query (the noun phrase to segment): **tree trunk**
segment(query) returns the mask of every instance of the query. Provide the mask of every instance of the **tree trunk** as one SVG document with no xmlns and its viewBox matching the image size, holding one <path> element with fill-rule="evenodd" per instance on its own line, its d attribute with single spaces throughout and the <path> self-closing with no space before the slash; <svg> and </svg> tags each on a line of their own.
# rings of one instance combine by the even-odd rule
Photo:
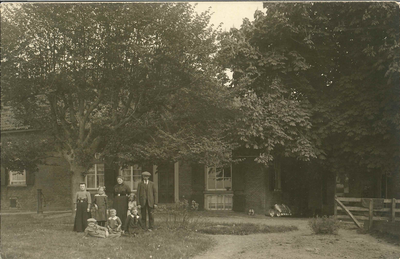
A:
<svg viewBox="0 0 400 259">
<path fill-rule="evenodd" d="M 83 172 L 85 172 L 85 168 L 76 164 L 72 161 L 70 162 L 71 180 L 71 204 L 73 213 L 74 215 L 75 209 L 75 204 L 74 204 L 76 192 L 79 191 L 79 187 L 80 183 L 84 183 L 85 181 L 84 177 L 83 176 Z"/>
</svg>

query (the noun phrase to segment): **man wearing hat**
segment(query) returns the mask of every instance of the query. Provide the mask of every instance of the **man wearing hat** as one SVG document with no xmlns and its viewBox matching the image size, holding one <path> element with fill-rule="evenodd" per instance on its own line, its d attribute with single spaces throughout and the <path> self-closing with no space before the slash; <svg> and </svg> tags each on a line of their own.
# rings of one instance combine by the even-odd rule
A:
<svg viewBox="0 0 400 259">
<path fill-rule="evenodd" d="M 154 208 L 157 208 L 158 198 L 158 193 L 157 188 L 152 181 L 148 180 L 151 175 L 149 172 L 146 171 L 142 173 L 142 177 L 143 181 L 138 184 L 137 191 L 137 198 L 138 206 L 141 210 L 142 220 L 142 226 L 146 228 L 147 214 L 149 219 L 149 226 L 148 231 L 152 231 L 154 224 Z"/>
</svg>

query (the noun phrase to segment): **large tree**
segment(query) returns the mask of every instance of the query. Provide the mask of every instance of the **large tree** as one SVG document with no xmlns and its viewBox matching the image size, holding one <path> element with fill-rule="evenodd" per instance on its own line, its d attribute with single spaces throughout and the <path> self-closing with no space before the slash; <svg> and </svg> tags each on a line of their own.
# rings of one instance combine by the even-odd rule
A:
<svg viewBox="0 0 400 259">
<path fill-rule="evenodd" d="M 267 165 L 274 160 L 276 168 L 281 158 L 290 156 L 307 161 L 321 153 L 312 139 L 311 128 L 311 106 L 308 97 L 295 90 L 292 79 L 308 68 L 303 58 L 288 46 L 284 46 L 286 41 L 281 36 L 288 37 L 283 30 L 275 25 L 276 21 L 268 21 L 262 12 L 256 11 L 254 22 L 244 21 L 240 29 L 234 29 L 222 36 L 221 43 L 222 47 L 219 58 L 220 62 L 233 71 L 233 79 L 231 85 L 232 92 L 236 94 L 237 102 L 242 112 L 238 118 L 234 134 L 242 145 L 247 148 L 258 150 L 259 155 L 256 160 Z M 298 81 L 304 80 L 299 76 Z"/>
<path fill-rule="evenodd" d="M 191 5 L 166 3 L 160 4 L 30 4 L 6 5 L 2 18 L 2 34 L 7 35 L 2 41 L 2 97 L 4 102 L 14 108 L 18 117 L 35 128 L 46 130 L 56 138 L 55 147 L 69 163 L 72 175 L 72 196 L 76 190 L 95 153 L 103 153 L 109 156 L 118 156 L 124 162 L 140 161 L 153 158 L 168 159 L 179 159 L 189 150 L 199 147 L 198 154 L 223 152 L 229 144 L 217 147 L 206 145 L 213 139 L 225 143 L 219 116 L 225 116 L 230 106 L 220 67 L 213 60 L 217 47 L 215 43 L 216 31 L 208 27 L 209 13 L 196 14 Z"/>
<path fill-rule="evenodd" d="M 273 150 L 286 150 L 298 157 L 302 157 L 294 152 L 300 148 L 307 150 L 308 157 L 316 156 L 334 173 L 351 173 L 356 171 L 399 172 L 400 150 L 399 134 L 400 130 L 399 69 L 399 6 L 395 3 L 264 3 L 265 12 L 256 12 L 254 22 L 245 21 L 239 30 L 233 30 L 224 38 L 221 59 L 234 73 L 234 86 L 240 89 L 239 96 L 245 100 L 255 97 L 259 103 L 263 102 L 262 108 L 252 109 L 256 112 L 267 109 L 265 119 L 249 122 L 251 130 L 246 132 L 242 138 L 250 147 L 272 147 L 265 150 L 273 156 Z M 281 118 L 275 127 L 270 122 L 275 118 Z M 304 138 L 306 141 L 296 142 L 297 148 L 293 149 L 293 142 Z"/>
</svg>

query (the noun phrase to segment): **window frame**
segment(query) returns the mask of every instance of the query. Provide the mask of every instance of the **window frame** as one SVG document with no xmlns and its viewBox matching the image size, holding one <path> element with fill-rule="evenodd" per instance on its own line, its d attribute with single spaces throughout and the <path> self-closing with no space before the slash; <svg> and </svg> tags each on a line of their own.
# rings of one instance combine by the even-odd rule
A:
<svg viewBox="0 0 400 259">
<path fill-rule="evenodd" d="M 226 211 L 233 210 L 233 194 L 221 193 L 216 193 L 214 194 L 205 194 L 205 209 L 208 210 L 222 210 Z M 216 196 L 217 201 L 215 204 L 215 208 L 210 208 L 209 205 L 211 197 L 214 197 L 212 196 Z M 222 208 L 218 208 L 218 196 L 222 196 Z M 226 208 L 226 197 L 229 197 L 231 202 L 230 204 L 230 208 Z"/>
<path fill-rule="evenodd" d="M 124 176 L 126 175 L 123 175 L 123 171 L 128 169 L 129 167 L 130 171 L 130 183 L 129 188 L 130 186 L 131 192 L 137 193 L 137 187 L 135 190 L 134 185 L 134 176 L 138 176 L 140 182 L 141 179 L 142 167 L 137 164 L 135 164 L 127 167 L 120 167 L 119 172 L 119 176 L 125 177 Z M 134 171 L 137 170 L 139 171 L 139 174 L 137 175 L 134 174 Z M 125 182 L 125 179 L 124 180 Z"/>
<path fill-rule="evenodd" d="M 26 187 L 27 185 L 27 173 L 25 169 L 21 171 L 9 170 L 8 173 L 8 186 L 13 187 Z M 23 180 L 13 180 L 12 177 L 12 173 L 15 172 L 23 172 L 23 174 L 25 177 L 25 179 Z M 12 182 L 23 182 L 23 184 L 12 184 Z"/>
<path fill-rule="evenodd" d="M 205 177 L 206 191 L 230 191 L 232 190 L 233 180 L 232 168 L 232 164 L 230 164 L 229 167 L 230 173 L 230 177 L 225 177 L 225 169 L 228 168 L 220 165 L 209 166 L 205 166 Z M 213 168 L 216 173 L 218 168 L 222 168 L 223 172 L 223 176 L 221 177 L 216 177 L 215 175 L 214 186 L 216 188 L 210 189 L 209 186 L 209 180 L 208 173 L 210 168 Z M 219 178 L 223 178 L 222 184 L 223 182 L 223 187 L 219 189 L 217 187 L 217 179 Z M 230 187 L 226 187 L 225 186 L 225 180 L 226 178 L 230 178 L 231 185 Z M 228 190 L 227 188 L 228 188 L 230 189 Z"/>
<path fill-rule="evenodd" d="M 99 187 L 97 180 L 98 172 L 97 168 L 99 164 L 103 166 L 103 180 L 105 184 L 105 167 L 104 163 L 95 163 L 93 164 L 95 168 L 94 174 L 90 173 L 88 173 L 85 175 L 85 179 L 86 189 L 89 190 L 97 190 Z M 94 175 L 95 177 L 95 187 L 89 187 L 88 184 L 88 175 Z"/>
</svg>

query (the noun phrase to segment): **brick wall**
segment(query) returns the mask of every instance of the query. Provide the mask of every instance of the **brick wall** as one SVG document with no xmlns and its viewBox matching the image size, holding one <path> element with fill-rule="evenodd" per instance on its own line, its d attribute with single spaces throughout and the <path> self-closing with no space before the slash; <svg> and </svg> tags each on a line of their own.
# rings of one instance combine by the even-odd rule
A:
<svg viewBox="0 0 400 259">
<path fill-rule="evenodd" d="M 241 169 L 245 176 L 245 186 L 244 190 L 245 198 L 245 212 L 253 208 L 256 214 L 264 214 L 267 203 L 267 197 L 266 196 L 267 192 L 266 187 L 265 170 L 262 165 L 258 164 L 251 159 L 247 159 L 241 163 L 243 163 Z"/>
<path fill-rule="evenodd" d="M 29 185 L 24 187 L 12 187 L 5 185 L 2 186 L 1 191 L 1 209 L 3 210 L 10 209 L 10 199 L 17 199 L 17 209 L 24 210 L 37 210 L 37 189 L 41 189 L 44 196 L 44 204 L 47 206 L 42 208 L 45 210 L 57 210 L 70 209 L 71 204 L 70 183 L 69 164 L 62 158 L 52 157 L 47 159 L 45 165 L 40 165 L 38 170 L 34 175 L 33 185 Z M 2 175 L 6 173 L 4 168 L 1 168 L 1 173 Z"/>
</svg>

